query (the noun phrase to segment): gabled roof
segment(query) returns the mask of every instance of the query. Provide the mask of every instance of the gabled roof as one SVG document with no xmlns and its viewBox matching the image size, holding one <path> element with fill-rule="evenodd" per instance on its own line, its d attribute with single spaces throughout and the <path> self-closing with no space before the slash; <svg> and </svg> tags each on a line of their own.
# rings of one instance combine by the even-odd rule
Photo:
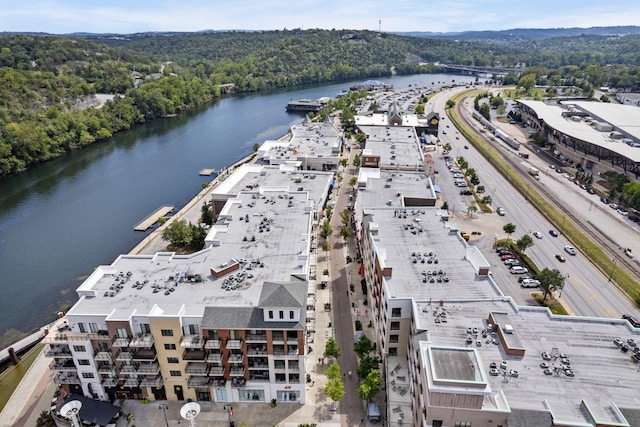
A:
<svg viewBox="0 0 640 427">
<path fill-rule="evenodd" d="M 259 306 L 263 308 L 270 307 L 303 307 L 306 303 L 306 287 L 303 287 L 304 282 L 300 281 L 296 282 L 286 282 L 282 283 L 268 282 L 264 283 L 259 303 Z M 300 292 L 301 288 L 304 292 Z"/>
</svg>

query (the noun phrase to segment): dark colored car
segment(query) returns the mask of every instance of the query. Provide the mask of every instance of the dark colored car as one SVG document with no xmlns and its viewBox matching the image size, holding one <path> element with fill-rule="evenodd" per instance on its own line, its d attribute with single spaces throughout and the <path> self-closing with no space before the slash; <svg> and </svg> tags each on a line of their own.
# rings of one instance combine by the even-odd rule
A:
<svg viewBox="0 0 640 427">
<path fill-rule="evenodd" d="M 632 326 L 636 328 L 640 328 L 640 320 L 633 316 L 628 314 L 624 314 L 622 317 L 622 319 L 624 319 L 628 321 Z"/>
<path fill-rule="evenodd" d="M 473 194 L 472 191 L 468 190 L 462 190 L 460 193 L 460 195 L 471 195 Z"/>
<path fill-rule="evenodd" d="M 609 204 L 609 200 L 605 197 L 600 197 L 600 201 L 605 204 Z"/>
<path fill-rule="evenodd" d="M 552 230 L 549 230 L 549 234 L 554 237 L 558 237 L 558 233 L 554 229 L 550 229 Z"/>
<path fill-rule="evenodd" d="M 555 257 L 558 261 L 563 262 L 567 261 L 566 260 L 561 254 L 556 254 Z"/>
</svg>

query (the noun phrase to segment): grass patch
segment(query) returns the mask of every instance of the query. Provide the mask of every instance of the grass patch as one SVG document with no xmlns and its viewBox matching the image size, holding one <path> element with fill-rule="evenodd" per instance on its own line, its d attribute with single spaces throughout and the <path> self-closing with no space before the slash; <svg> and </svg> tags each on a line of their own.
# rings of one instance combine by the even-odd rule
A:
<svg viewBox="0 0 640 427">
<path fill-rule="evenodd" d="M 494 167 L 532 206 L 536 206 L 539 212 L 543 214 L 575 247 L 580 249 L 581 253 L 604 274 L 613 270 L 615 266 L 609 254 L 602 249 L 599 244 L 594 242 L 571 221 L 565 221 L 566 216 L 526 182 L 519 172 L 514 171 L 501 155 L 479 135 L 465 124 L 464 119 L 460 118 L 454 108 L 448 108 L 447 114 L 452 122 L 460 132 Z M 618 267 L 612 280 L 617 286 L 631 298 L 640 307 L 640 282 L 626 270 Z M 467 97 L 474 94 L 478 90 L 468 90 L 458 94 L 450 99 L 457 104 Z"/>
<path fill-rule="evenodd" d="M 16 365 L 11 366 L 0 375 L 0 411 L 3 409 L 14 391 L 43 348 L 45 344 L 38 344 L 22 356 L 20 362 Z"/>
<path fill-rule="evenodd" d="M 543 301 L 543 293 L 532 293 L 532 298 L 541 306 L 549 308 L 552 313 L 558 315 L 568 315 L 568 313 L 559 301 L 549 296 L 546 301 Z"/>
</svg>

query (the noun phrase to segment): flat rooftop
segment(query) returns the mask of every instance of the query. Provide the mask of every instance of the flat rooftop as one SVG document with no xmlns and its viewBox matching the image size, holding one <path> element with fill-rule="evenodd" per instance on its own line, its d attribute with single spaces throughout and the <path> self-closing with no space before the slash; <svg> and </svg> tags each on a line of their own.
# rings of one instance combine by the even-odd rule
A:
<svg viewBox="0 0 640 427">
<path fill-rule="evenodd" d="M 616 408 L 640 409 L 640 395 L 637 384 L 640 377 L 639 365 L 630 358 L 631 351 L 624 353 L 613 342 L 617 337 L 626 342 L 630 338 L 640 342 L 640 330 L 634 330 L 622 320 L 588 318 L 569 316 L 553 316 L 545 309 L 534 307 L 517 307 L 509 297 L 474 302 L 471 298 L 457 300 L 449 295 L 442 308 L 437 303 L 416 299 L 416 328 L 426 330 L 422 344 L 425 352 L 428 346 L 445 347 L 465 347 L 476 352 L 485 377 L 493 391 L 502 391 L 511 409 L 544 411 L 551 410 L 557 422 L 585 423 L 589 414 L 605 424 L 620 422 Z M 492 333 L 487 328 L 489 314 L 499 315 L 500 321 L 513 327 L 512 338 L 518 340 L 525 350 L 524 357 L 507 356 L 501 342 L 494 343 Z M 517 377 L 489 374 L 489 364 L 495 361 L 499 369 L 502 361 L 508 362 L 506 371 L 517 370 Z M 576 376 L 571 377 L 564 374 L 562 370 L 547 376 L 539 365 L 545 361 L 551 368 L 569 366 Z M 456 371 L 458 362 L 452 357 L 444 371 Z M 485 396 L 486 405 L 494 407 L 496 402 Z M 442 312 L 446 312 L 446 322 L 436 321 Z M 552 360 L 543 360 L 542 352 L 548 352 Z M 485 338 L 481 335 L 486 329 L 489 333 Z M 467 344 L 467 339 L 471 334 L 472 342 Z M 472 331 L 477 327 L 477 334 Z"/>
<path fill-rule="evenodd" d="M 258 151 L 258 157 L 266 161 L 272 162 L 297 161 L 302 158 L 338 158 L 342 139 L 340 131 L 330 124 L 310 122 L 292 126 L 291 131 L 292 135 L 290 140 L 265 141 Z"/>
<path fill-rule="evenodd" d="M 523 100 L 518 100 L 518 102 L 534 110 L 537 116 L 554 129 L 573 138 L 593 144 L 611 151 L 634 162 L 640 162 L 640 148 L 632 147 L 619 140 L 610 138 L 610 132 L 602 132 L 598 131 L 583 120 L 575 121 L 568 117 L 563 117 L 561 113 L 569 111 L 556 105 L 548 105 L 541 101 Z M 601 103 L 571 102 L 570 105 L 575 105 L 583 109 L 589 108 L 590 112 L 605 120 L 615 128 L 623 129 L 640 140 L 640 108 L 631 106 L 609 104 Z M 621 113 L 621 117 L 617 117 L 617 113 Z"/>
<path fill-rule="evenodd" d="M 187 315 L 202 316 L 205 306 L 235 306 L 253 307 L 257 306 L 264 282 L 285 282 L 295 278 L 307 281 L 309 273 L 310 235 L 313 216 L 313 205 L 308 192 L 269 191 L 261 193 L 243 192 L 226 203 L 218 221 L 211 229 L 207 238 L 213 245 L 192 255 L 180 255 L 164 251 L 153 255 L 120 255 L 110 266 L 101 266 L 76 290 L 82 299 L 69 311 L 69 315 L 104 315 L 111 319 L 128 319 L 133 315 Z M 218 278 L 212 275 L 211 269 L 220 270 L 238 264 L 238 269 Z"/>
<path fill-rule="evenodd" d="M 447 228 L 447 223 L 440 219 L 440 209 L 432 207 L 402 209 L 390 208 L 364 208 L 364 215 L 371 215 L 371 222 L 368 228 L 377 228 L 377 234 L 372 243 L 380 257 L 381 268 L 392 268 L 392 275 L 385 280 L 389 298 L 413 298 L 418 300 L 431 299 L 435 302 L 452 298 L 489 299 L 501 295 L 490 277 L 476 274 L 476 270 L 466 257 L 473 250 L 456 233 Z M 478 251 L 473 251 L 474 255 L 478 257 Z"/>
<path fill-rule="evenodd" d="M 426 173 L 422 172 L 390 171 L 377 168 L 359 168 L 357 193 L 355 199 L 356 225 L 360 226 L 362 218 L 362 208 L 367 207 L 378 207 L 385 206 L 397 208 L 416 206 L 423 206 L 429 203 L 435 204 L 436 196 L 432 181 Z"/>
<path fill-rule="evenodd" d="M 410 169 L 417 171 L 424 170 L 424 165 L 423 154 L 420 148 L 419 142 L 414 128 L 409 126 L 360 126 L 361 131 L 367 135 L 366 149 L 363 151 L 362 155 L 372 154 L 380 156 L 380 165 L 382 168 L 393 169 L 400 168 L 405 170 Z"/>
<path fill-rule="evenodd" d="M 318 209 L 322 207 L 329 191 L 330 186 L 334 178 L 334 172 L 306 171 L 300 171 L 293 167 L 285 165 L 268 166 L 270 165 L 244 164 L 211 191 L 212 200 L 225 200 L 240 193 L 241 191 L 258 192 L 270 191 L 275 189 L 285 191 L 306 191 Z"/>
</svg>

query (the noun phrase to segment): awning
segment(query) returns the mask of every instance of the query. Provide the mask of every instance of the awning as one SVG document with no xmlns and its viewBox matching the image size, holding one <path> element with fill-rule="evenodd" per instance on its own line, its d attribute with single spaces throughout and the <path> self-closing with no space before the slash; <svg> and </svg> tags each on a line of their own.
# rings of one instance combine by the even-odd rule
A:
<svg viewBox="0 0 640 427">
<path fill-rule="evenodd" d="M 80 419 L 84 422 L 90 422 L 102 426 L 106 426 L 118 413 L 122 409 L 119 407 L 105 402 L 94 400 L 77 394 L 73 394 L 67 398 L 61 406 L 71 401 L 79 401 L 82 405 L 79 412 Z"/>
</svg>

